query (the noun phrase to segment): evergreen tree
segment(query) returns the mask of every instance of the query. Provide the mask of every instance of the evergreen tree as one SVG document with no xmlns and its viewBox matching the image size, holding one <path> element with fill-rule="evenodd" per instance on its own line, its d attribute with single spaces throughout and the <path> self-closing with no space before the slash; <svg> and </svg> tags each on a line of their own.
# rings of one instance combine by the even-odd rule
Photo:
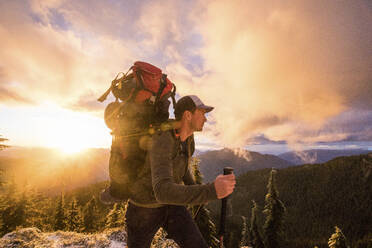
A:
<svg viewBox="0 0 372 248">
<path fill-rule="evenodd" d="M 20 203 L 20 207 L 23 208 L 23 214 L 24 218 L 22 226 L 27 227 L 32 227 L 37 225 L 40 221 L 41 212 L 42 210 L 37 208 L 37 203 L 35 200 L 37 191 L 36 189 L 26 185 L 23 192 L 21 196 L 22 196 L 19 203 Z"/>
<path fill-rule="evenodd" d="M 242 218 L 242 230 L 241 234 L 240 247 L 247 246 L 248 244 L 248 229 L 249 231 L 247 224 L 246 218 L 245 216 L 241 216 Z"/>
<path fill-rule="evenodd" d="M 16 227 L 22 227 L 26 226 L 26 210 L 28 202 L 26 198 L 24 192 L 23 194 L 15 199 L 14 202 L 10 203 L 4 210 L 2 214 L 3 220 L 3 232 L 6 233 L 12 231 L 16 229 Z"/>
<path fill-rule="evenodd" d="M 14 230 L 18 227 L 28 227 L 32 226 L 33 219 L 31 214 L 32 212 L 32 203 L 29 196 L 29 190 L 27 184 L 24 188 L 23 192 L 18 192 L 15 187 L 16 186 L 11 183 L 8 188 L 4 190 L 10 190 L 5 194 L 5 198 L 1 202 L 1 233 L 4 234 Z"/>
<path fill-rule="evenodd" d="M 8 141 L 8 139 L 4 138 L 1 137 L 3 135 L 0 135 L 0 147 L 0 151 L 4 149 L 10 147 L 7 145 L 3 144 L 4 141 Z M 0 186 L 1 186 L 5 183 L 4 180 L 3 175 L 3 171 L 4 170 L 0 169 Z M 0 195 L 0 212 L 1 210 L 1 196 L 3 195 Z M 2 226 L 1 217 L 0 219 L 0 227 Z"/>
<path fill-rule="evenodd" d="M 4 183 L 3 188 L 3 192 L 1 195 L 0 207 L 1 227 L 0 232 L 1 236 L 5 234 L 14 230 L 16 226 L 13 220 L 14 212 L 16 206 L 17 200 L 17 195 L 18 193 L 16 189 L 16 185 L 14 181 L 14 178 L 10 178 L 12 179 Z"/>
<path fill-rule="evenodd" d="M 54 212 L 47 213 L 50 204 L 51 200 L 41 193 L 35 188 L 26 185 L 22 187 L 22 193 L 19 189 L 18 190 L 13 178 L 2 185 L 2 192 L 0 195 L 0 235 L 3 235 L 16 229 L 17 226 L 22 227 L 36 227 L 43 231 L 52 231 L 54 226 Z"/>
<path fill-rule="evenodd" d="M 210 210 L 209 210 L 203 205 L 199 205 L 201 206 L 193 206 L 191 210 L 192 214 L 192 216 L 196 217 L 195 220 L 199 228 L 199 229 L 203 236 L 209 247 L 218 247 L 219 241 L 217 237 L 216 225 L 213 222 L 210 216 Z M 203 177 L 199 169 L 199 166 L 200 160 L 196 158 L 192 158 L 190 162 L 191 164 L 195 182 L 197 184 L 202 184 L 203 178 Z"/>
<path fill-rule="evenodd" d="M 280 238 L 283 216 L 285 211 L 285 207 L 283 203 L 279 200 L 278 196 L 279 196 L 275 183 L 275 176 L 276 170 L 272 169 L 270 173 L 269 181 L 267 186 L 268 192 L 265 198 L 266 203 L 263 211 L 266 215 L 266 218 L 264 226 L 265 240 L 265 246 L 268 248 L 275 248 L 280 247 L 280 242 L 281 244 Z"/>
<path fill-rule="evenodd" d="M 251 239 L 251 243 L 252 247 L 257 248 L 264 248 L 264 245 L 260 234 L 258 230 L 257 221 L 258 206 L 257 205 L 255 201 L 253 199 L 252 203 L 253 203 L 251 214 L 250 234 Z"/>
<path fill-rule="evenodd" d="M 43 206 L 42 219 L 42 231 L 47 232 L 51 232 L 55 231 L 55 222 L 56 210 L 59 203 L 59 201 L 56 201 L 54 197 L 48 197 L 44 196 L 45 198 L 42 202 Z"/>
<path fill-rule="evenodd" d="M 75 197 L 73 197 L 69 205 L 69 207 L 67 211 L 66 220 L 66 228 L 68 231 L 72 231 L 79 232 L 82 230 L 83 221 L 83 217 L 82 216 L 81 211 L 77 203 L 77 201 Z"/>
<path fill-rule="evenodd" d="M 42 193 L 38 190 L 34 188 L 30 194 L 31 199 L 29 200 L 32 202 L 31 207 L 32 208 L 29 214 L 31 218 L 31 222 L 32 226 L 36 227 L 43 231 L 52 231 L 52 226 L 50 222 L 49 224 L 49 218 L 53 218 L 53 214 L 48 214 L 48 208 L 50 204 L 51 200 L 51 199 L 44 194 Z"/>
<path fill-rule="evenodd" d="M 86 232 L 93 232 L 97 231 L 98 225 L 98 221 L 97 223 L 98 218 L 97 201 L 95 197 L 93 196 L 89 202 L 85 205 L 83 213 L 84 226 L 83 229 Z"/>
<path fill-rule="evenodd" d="M 331 236 L 328 242 L 328 246 L 331 248 L 347 248 L 346 242 L 346 238 L 339 227 L 335 226 L 335 233 L 331 235 Z"/>
<path fill-rule="evenodd" d="M 54 227 L 55 230 L 65 230 L 66 226 L 65 217 L 65 207 L 64 194 L 62 191 L 58 202 L 58 203 L 55 216 Z"/>
<path fill-rule="evenodd" d="M 29 187 L 26 185 L 23 192 L 18 195 L 19 196 L 15 203 L 14 207 L 14 211 L 12 212 L 11 217 L 13 223 L 13 227 L 28 227 L 32 226 L 33 220 L 32 218 L 33 216 L 31 212 L 33 208 L 33 205 L 28 194 L 30 191 L 29 192 Z"/>
<path fill-rule="evenodd" d="M 125 216 L 126 212 L 127 204 L 124 204 L 124 206 L 120 203 L 115 203 L 112 209 L 108 214 L 106 218 L 106 223 L 105 227 L 107 228 L 111 228 L 122 227 L 125 225 Z"/>
</svg>

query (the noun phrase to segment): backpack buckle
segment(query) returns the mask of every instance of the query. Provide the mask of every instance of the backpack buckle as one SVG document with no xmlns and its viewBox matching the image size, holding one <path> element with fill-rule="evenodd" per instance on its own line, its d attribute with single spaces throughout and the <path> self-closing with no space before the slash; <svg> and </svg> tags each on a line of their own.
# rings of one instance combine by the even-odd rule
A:
<svg viewBox="0 0 372 248">
<path fill-rule="evenodd" d="M 149 102 L 152 104 L 154 104 L 156 100 L 156 96 L 152 95 L 149 99 Z"/>
</svg>

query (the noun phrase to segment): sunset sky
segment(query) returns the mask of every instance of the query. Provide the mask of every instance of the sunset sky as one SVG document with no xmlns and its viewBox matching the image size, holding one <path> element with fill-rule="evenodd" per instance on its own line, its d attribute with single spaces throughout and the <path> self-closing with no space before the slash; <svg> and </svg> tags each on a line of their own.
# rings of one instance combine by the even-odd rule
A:
<svg viewBox="0 0 372 248">
<path fill-rule="evenodd" d="M 118 72 L 127 70 L 136 60 L 145 61 L 160 67 L 177 86 L 177 98 L 189 94 L 198 95 L 207 104 L 216 107 L 208 116 L 204 132 L 197 134 L 198 149 L 214 149 L 223 147 L 251 149 L 268 153 L 276 153 L 290 149 L 327 148 L 359 148 L 372 149 L 372 0 L 326 1 L 291 0 L 273 1 L 190 0 L 180 1 L 169 0 L 139 1 L 135 0 L 99 1 L 58 0 L 42 1 L 0 0 L 0 134 L 9 139 L 6 144 L 16 146 L 41 146 L 77 149 L 89 147 L 109 147 L 111 143 L 110 130 L 104 125 L 103 114 L 105 106 L 113 100 L 112 96 L 102 104 L 96 100 L 108 87 Z"/>
</svg>

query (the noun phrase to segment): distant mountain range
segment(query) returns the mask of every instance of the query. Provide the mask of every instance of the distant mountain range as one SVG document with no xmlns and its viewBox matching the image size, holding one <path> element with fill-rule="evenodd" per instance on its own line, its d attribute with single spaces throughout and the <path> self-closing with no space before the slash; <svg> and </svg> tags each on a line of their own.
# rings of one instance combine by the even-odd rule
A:
<svg viewBox="0 0 372 248">
<path fill-rule="evenodd" d="M 201 154 L 197 157 L 200 159 L 200 170 L 204 176 L 204 182 L 208 182 L 213 181 L 218 174 L 223 174 L 223 167 L 230 167 L 234 168 L 235 175 L 239 175 L 249 171 L 267 168 L 283 168 L 294 165 L 290 162 L 273 155 L 264 155 L 257 152 L 252 152 L 245 150 L 233 150 L 225 148 L 225 149 L 213 151 L 209 151 Z"/>
<path fill-rule="evenodd" d="M 200 169 L 204 177 L 204 182 L 209 182 L 214 180 L 217 175 L 222 173 L 225 166 L 233 167 L 235 175 L 240 175 L 249 171 L 257 170 L 267 168 L 274 168 L 278 169 L 298 165 L 307 164 L 324 163 L 337 157 L 364 154 L 371 152 L 372 151 L 359 149 L 337 150 L 319 149 L 307 150 L 299 152 L 289 152 L 278 155 L 277 156 L 244 150 L 233 150 L 225 148 L 225 149 L 204 152 L 196 156 L 200 159 Z"/>
<path fill-rule="evenodd" d="M 324 163 L 328 161 L 337 157 L 364 154 L 371 152 L 372 151 L 359 149 L 339 150 L 317 149 L 311 149 L 313 150 L 308 150 L 296 152 L 294 151 L 285 153 L 278 155 L 278 157 L 287 161 L 294 165 L 311 164 L 320 163 Z"/>
<path fill-rule="evenodd" d="M 62 186 L 67 190 L 91 184 L 92 183 L 104 181 L 109 179 L 108 173 L 109 149 L 98 149 L 92 148 L 76 154 L 68 155 L 64 155 L 55 149 L 45 148 L 35 148 L 14 147 L 0 151 L 0 182 L 5 180 L 1 177 L 14 177 L 18 183 L 23 184 L 28 183 L 46 189 L 50 192 L 58 192 Z M 240 175 L 250 171 L 268 168 L 275 168 L 279 169 L 301 164 L 310 163 L 323 163 L 336 157 L 369 153 L 365 150 L 310 150 L 296 153 L 294 152 L 281 154 L 278 156 L 258 153 L 245 150 L 233 150 L 225 148 L 225 149 L 203 152 L 197 152 L 196 157 L 200 159 L 200 169 L 204 177 L 204 182 L 209 182 L 214 180 L 217 175 L 222 173 L 225 166 L 233 167 L 236 175 Z"/>
</svg>

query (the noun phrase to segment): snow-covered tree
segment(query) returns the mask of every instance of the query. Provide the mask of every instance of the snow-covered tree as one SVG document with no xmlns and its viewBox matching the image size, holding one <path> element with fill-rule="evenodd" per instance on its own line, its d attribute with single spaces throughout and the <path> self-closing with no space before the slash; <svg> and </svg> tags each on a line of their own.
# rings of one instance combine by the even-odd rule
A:
<svg viewBox="0 0 372 248">
<path fill-rule="evenodd" d="M 270 248 L 275 248 L 280 247 L 280 242 L 281 244 L 280 238 L 283 219 L 284 211 L 285 213 L 285 208 L 284 203 L 280 201 L 278 192 L 276 188 L 275 182 L 275 178 L 276 170 L 272 169 L 270 173 L 268 184 L 267 186 L 268 192 L 266 195 L 265 200 L 266 203 L 264 209 L 264 214 L 266 214 L 266 218 L 264 226 L 265 242 L 265 247 Z"/>
<path fill-rule="evenodd" d="M 154 236 L 150 247 L 153 248 L 177 248 L 179 247 L 175 241 L 171 239 L 167 239 L 167 232 L 162 228 L 160 228 Z"/>
<path fill-rule="evenodd" d="M 247 246 L 248 244 L 248 236 L 249 230 L 247 222 L 247 218 L 245 216 L 241 216 L 242 218 L 242 230 L 241 234 L 240 247 Z"/>
<path fill-rule="evenodd" d="M 251 212 L 250 235 L 251 243 L 252 247 L 257 248 L 264 248 L 264 246 L 262 238 L 258 229 L 257 220 L 258 207 L 255 201 L 253 199 L 252 203 L 253 203 Z"/>
<path fill-rule="evenodd" d="M 219 241 L 217 238 L 217 235 L 216 226 L 213 222 L 210 216 L 210 212 L 204 205 L 198 206 L 193 206 L 191 210 L 192 214 L 195 218 L 195 220 L 199 228 L 199 229 L 203 236 L 209 247 L 218 247 Z M 200 160 L 196 158 L 192 158 L 191 162 L 190 160 L 195 181 L 195 183 L 200 184 L 202 184 L 203 178 L 203 177 L 199 169 L 199 166 Z"/>
<path fill-rule="evenodd" d="M 106 217 L 106 222 L 105 227 L 108 228 L 124 227 L 125 225 L 125 217 L 127 206 L 127 204 L 115 203 L 113 207 Z"/>
<path fill-rule="evenodd" d="M 339 227 L 335 226 L 335 233 L 333 233 L 329 239 L 328 244 L 329 247 L 332 248 L 347 248 L 346 242 L 346 238 Z"/>
</svg>

